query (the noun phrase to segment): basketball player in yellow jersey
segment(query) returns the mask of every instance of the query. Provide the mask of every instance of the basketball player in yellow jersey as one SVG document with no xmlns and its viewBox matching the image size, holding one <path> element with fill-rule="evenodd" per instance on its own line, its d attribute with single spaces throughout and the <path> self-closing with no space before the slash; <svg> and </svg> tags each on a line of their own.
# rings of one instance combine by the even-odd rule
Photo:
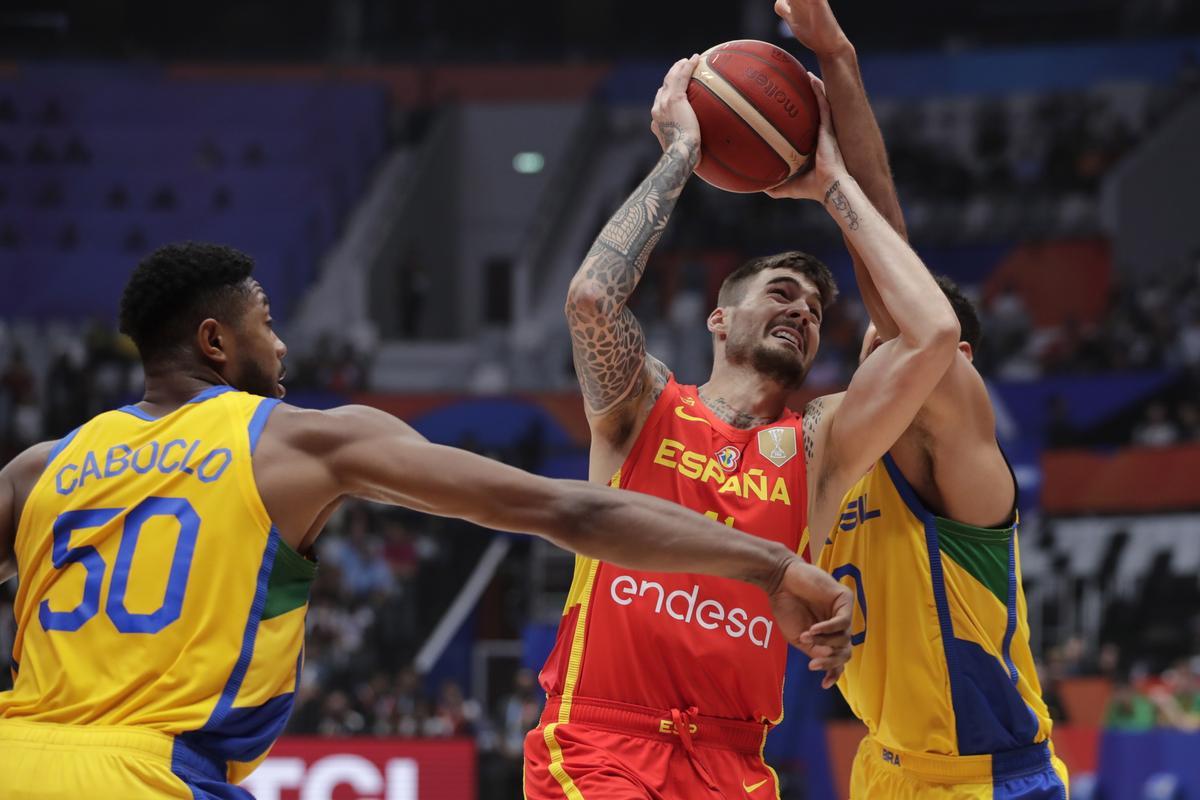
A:
<svg viewBox="0 0 1200 800">
<path fill-rule="evenodd" d="M 1031 655 L 1017 549 L 1016 481 L 996 441 L 993 412 L 983 381 L 971 364 L 980 326 L 972 306 L 949 281 L 938 280 L 959 318 L 963 340 L 953 361 L 912 422 L 886 454 L 844 496 L 836 517 L 810 520 L 814 560 L 855 591 L 854 655 L 838 685 L 868 730 L 854 764 L 850 796 L 856 800 L 994 800 L 1066 800 L 1068 776 L 1049 745 L 1051 726 Z M 817 54 L 845 163 L 870 199 L 902 236 L 905 229 L 882 138 L 864 91 L 855 52 L 825 0 L 777 0 L 776 9 L 800 40 Z M 881 346 L 900 332 L 857 253 L 851 248 L 857 280 L 871 318 L 860 360 L 862 366 L 890 356 Z M 819 429 L 829 425 L 843 399 L 837 395 L 813 400 L 805 414 Z"/>
<path fill-rule="evenodd" d="M 19 573 L 13 690 L 0 694 L 0 797 L 102 800 L 248 798 L 235 784 L 251 772 L 285 726 L 299 674 L 308 590 L 316 567 L 305 555 L 341 499 L 353 496 L 462 518 L 499 530 L 532 532 L 588 556 L 642 569 L 699 572 L 739 578 L 764 588 L 785 637 L 797 643 L 803 633 L 822 668 L 838 669 L 849 654 L 850 593 L 782 545 L 743 534 L 667 502 L 576 482 L 547 480 L 456 449 L 429 444 L 401 421 L 369 407 L 308 411 L 281 404 L 284 345 L 273 332 L 266 295 L 251 278 L 251 259 L 226 247 L 192 244 L 161 248 L 138 266 L 124 292 L 120 322 L 139 348 L 147 378 L 143 402 L 98 416 L 60 441 L 33 447 L 0 472 L 0 581 Z"/>
</svg>

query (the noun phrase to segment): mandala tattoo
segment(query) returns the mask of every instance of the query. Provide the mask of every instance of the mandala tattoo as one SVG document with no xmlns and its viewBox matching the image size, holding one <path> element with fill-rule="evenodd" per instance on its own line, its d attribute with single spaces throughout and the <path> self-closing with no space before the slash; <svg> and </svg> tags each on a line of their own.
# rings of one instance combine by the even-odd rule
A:
<svg viewBox="0 0 1200 800">
<path fill-rule="evenodd" d="M 592 413 L 603 414 L 627 396 L 640 375 L 646 358 L 644 334 L 627 303 L 642 275 L 651 252 L 659 240 L 680 194 L 699 157 L 698 147 L 663 132 L 670 145 L 654 169 L 613 216 L 600 233 L 577 272 L 565 309 L 572 340 L 574 361 L 584 397 Z M 666 368 L 656 361 L 646 370 L 659 393 L 666 380 Z"/>
</svg>

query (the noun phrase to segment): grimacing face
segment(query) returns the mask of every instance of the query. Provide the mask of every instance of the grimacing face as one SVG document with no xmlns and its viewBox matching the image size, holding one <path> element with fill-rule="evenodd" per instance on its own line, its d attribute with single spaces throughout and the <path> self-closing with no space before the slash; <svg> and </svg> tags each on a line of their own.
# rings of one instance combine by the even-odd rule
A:
<svg viewBox="0 0 1200 800">
<path fill-rule="evenodd" d="M 772 268 L 753 276 L 739 303 L 724 309 L 726 329 L 725 358 L 733 364 L 746 364 L 790 391 L 801 386 L 816 356 L 820 338 L 820 325 L 823 312 L 820 294 L 816 286 L 809 278 L 789 268 Z"/>
<path fill-rule="evenodd" d="M 248 306 L 236 327 L 236 348 L 231 354 L 229 381 L 236 389 L 265 397 L 281 398 L 287 393 L 282 381 L 287 374 L 283 360 L 287 352 L 286 346 L 273 330 L 269 301 L 260 285 L 251 280 L 251 294 L 247 300 Z"/>
</svg>

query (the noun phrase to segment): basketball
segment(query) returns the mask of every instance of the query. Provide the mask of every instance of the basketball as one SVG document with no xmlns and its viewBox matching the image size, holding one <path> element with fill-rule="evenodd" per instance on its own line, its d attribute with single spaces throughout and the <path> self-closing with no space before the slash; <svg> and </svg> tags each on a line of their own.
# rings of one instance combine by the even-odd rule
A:
<svg viewBox="0 0 1200 800">
<path fill-rule="evenodd" d="M 707 182 L 726 191 L 741 193 L 759 192 L 782 183 L 806 167 L 814 151 L 819 125 L 819 108 L 805 68 L 792 55 L 770 43 L 754 40 L 736 40 L 715 46 L 703 53 L 688 86 L 687 96 L 698 117 L 701 130 L 701 159 L 695 173 Z"/>
</svg>

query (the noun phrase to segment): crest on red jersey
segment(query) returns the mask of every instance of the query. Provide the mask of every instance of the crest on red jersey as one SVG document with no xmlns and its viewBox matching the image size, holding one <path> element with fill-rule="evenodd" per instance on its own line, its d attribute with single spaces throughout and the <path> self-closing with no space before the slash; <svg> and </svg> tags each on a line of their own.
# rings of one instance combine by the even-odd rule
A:
<svg viewBox="0 0 1200 800">
<path fill-rule="evenodd" d="M 722 469 L 728 472 L 734 471 L 737 467 L 738 462 L 740 458 L 740 451 L 736 448 L 732 446 L 726 446 L 716 453 L 715 456 Z"/>
<path fill-rule="evenodd" d="M 775 427 L 758 432 L 758 444 L 761 454 L 777 467 L 782 467 L 797 454 L 796 428 L 790 427 Z"/>
</svg>

